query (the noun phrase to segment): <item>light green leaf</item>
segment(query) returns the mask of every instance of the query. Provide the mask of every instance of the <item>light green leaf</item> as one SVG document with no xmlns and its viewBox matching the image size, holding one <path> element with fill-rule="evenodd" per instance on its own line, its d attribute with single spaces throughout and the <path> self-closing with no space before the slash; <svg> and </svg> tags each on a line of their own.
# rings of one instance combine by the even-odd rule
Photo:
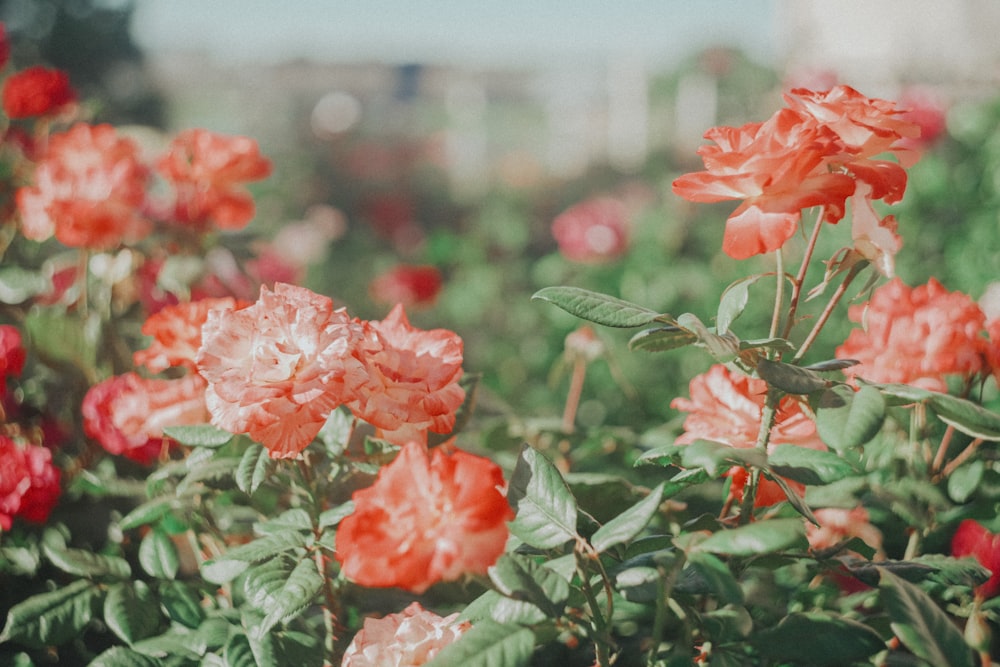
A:
<svg viewBox="0 0 1000 667">
<path fill-rule="evenodd" d="M 721 335 L 727 332 L 732 322 L 736 320 L 743 312 L 749 300 L 749 288 L 760 279 L 766 276 L 763 274 L 758 274 L 741 279 L 731 284 L 726 288 L 721 297 L 716 319 L 716 332 Z"/>
<path fill-rule="evenodd" d="M 840 452 L 863 445 L 872 439 L 880 430 L 885 417 L 886 403 L 882 394 L 875 387 L 864 385 L 856 392 L 850 387 L 843 385 L 837 385 L 826 390 L 821 394 L 816 405 L 816 419 L 817 431 L 824 443 Z"/>
<path fill-rule="evenodd" d="M 118 646 L 114 646 L 103 652 L 88 664 L 88 667 L 160 667 L 160 662 L 151 657 L 142 654 L 129 648 Z"/>
<path fill-rule="evenodd" d="M 771 470 L 778 475 L 806 485 L 823 485 L 838 481 L 855 473 L 854 467 L 834 453 L 787 444 L 783 444 L 775 447 L 768 457 L 767 462 Z"/>
<path fill-rule="evenodd" d="M 99 601 L 101 590 L 99 586 L 85 580 L 77 580 L 59 589 L 30 597 L 15 605 L 8 611 L 6 623 L 0 635 L 0 642 L 12 641 L 31 648 L 42 648 L 46 646 L 60 645 L 77 636 L 93 617 L 95 604 Z"/>
<path fill-rule="evenodd" d="M 177 574 L 179 567 L 179 557 L 176 547 L 170 537 L 163 530 L 153 529 L 145 536 L 140 544 L 138 555 L 139 561 L 145 572 L 154 577 L 165 579 L 173 579 Z"/>
<path fill-rule="evenodd" d="M 251 443 L 244 452 L 237 466 L 235 474 L 235 480 L 238 488 L 249 495 L 254 493 L 276 467 L 276 461 L 270 457 L 268 450 L 256 443 Z"/>
<path fill-rule="evenodd" d="M 964 503 L 969 499 L 979 486 L 983 478 L 986 468 L 985 462 L 981 459 L 976 459 L 955 469 L 948 478 L 947 485 L 948 495 L 957 503 Z"/>
<path fill-rule="evenodd" d="M 606 523 L 597 530 L 591 537 L 591 544 L 598 553 L 602 553 L 613 546 L 625 543 L 639 535 L 656 513 L 661 502 L 664 484 L 660 484 L 645 498 Z"/>
<path fill-rule="evenodd" d="M 979 405 L 968 400 L 945 394 L 933 393 L 929 402 L 940 419 L 960 431 L 970 436 L 990 441 L 1000 441 L 1000 415 L 986 409 Z"/>
<path fill-rule="evenodd" d="M 685 468 L 702 468 L 710 475 L 714 476 L 722 470 L 735 466 L 752 466 L 761 467 L 766 464 L 766 455 L 764 451 L 754 448 L 739 448 L 717 442 L 705 440 L 697 440 L 689 444 L 680 446 L 680 464 Z"/>
<path fill-rule="evenodd" d="M 47 292 L 50 288 L 50 282 L 45 276 L 38 272 L 28 270 L 15 265 L 0 266 L 0 303 L 9 304 L 19 304 L 34 296 Z"/>
<path fill-rule="evenodd" d="M 215 448 L 223 446 L 233 439 L 234 434 L 209 424 L 195 425 L 171 426 L 163 429 L 165 434 L 179 443 L 186 446 Z"/>
<path fill-rule="evenodd" d="M 493 590 L 488 590 L 464 608 L 459 617 L 459 621 L 470 621 L 474 624 L 483 619 L 489 619 L 502 624 L 510 624 L 531 625 L 542 623 L 551 617 L 530 602 L 511 599 Z"/>
<path fill-rule="evenodd" d="M 135 642 L 131 647 L 134 651 L 153 658 L 182 658 L 189 661 L 195 661 L 204 656 L 208 648 L 206 644 L 199 634 L 194 632 L 185 632 L 169 631 L 160 635 Z"/>
<path fill-rule="evenodd" d="M 108 577 L 118 579 L 128 579 L 131 575 L 131 569 L 127 561 L 120 557 L 104 555 L 82 549 L 68 548 L 59 548 L 43 541 L 41 550 L 45 556 L 53 565 L 70 574 L 86 577 Z"/>
<path fill-rule="evenodd" d="M 553 549 L 579 537 L 576 530 L 577 512 L 576 500 L 559 472 L 551 462 L 529 445 L 524 444 L 509 483 L 508 499 L 516 512 L 516 517 L 510 525 L 511 532 L 525 543 L 540 549 Z"/>
<path fill-rule="evenodd" d="M 489 576 L 497 591 L 512 599 L 530 602 L 544 611 L 552 618 L 561 614 L 562 606 L 569 597 L 569 583 L 556 573 L 536 563 L 527 557 L 516 554 L 502 554 L 494 566 L 489 568 Z"/>
<path fill-rule="evenodd" d="M 119 527 L 123 530 L 129 530 L 137 527 L 154 523 L 167 514 L 177 505 L 177 501 L 173 498 L 155 498 L 145 502 L 131 510 L 128 514 L 119 521 Z"/>
<path fill-rule="evenodd" d="M 535 637 L 532 631 L 524 627 L 499 624 L 489 620 L 482 620 L 467 631 L 455 642 L 443 648 L 440 653 L 427 663 L 427 667 L 522 667 L 529 664 L 534 648 Z"/>
<path fill-rule="evenodd" d="M 105 624 L 120 638 L 129 645 L 153 635 L 159 627 L 161 618 L 158 609 L 158 603 L 151 591 L 142 581 L 134 583 L 128 582 L 119 583 L 110 587 L 105 598 L 103 611 Z"/>
<path fill-rule="evenodd" d="M 805 532 L 803 520 L 796 518 L 780 518 L 760 521 L 736 528 L 718 531 L 697 544 L 695 550 L 721 554 L 740 556 L 750 556 L 776 552 L 797 546 L 805 546 Z"/>
<path fill-rule="evenodd" d="M 560 286 L 544 288 L 535 293 L 531 298 L 549 302 L 577 317 L 605 326 L 621 328 L 631 328 L 649 324 L 659 319 L 667 320 L 669 316 L 663 315 L 647 308 L 607 295 L 576 287 Z"/>
<path fill-rule="evenodd" d="M 972 654 L 961 633 L 951 620 L 923 590 L 886 570 L 880 572 L 879 590 L 888 614 L 893 632 L 908 649 L 934 667 L 973 667 Z"/>
<path fill-rule="evenodd" d="M 299 561 L 280 587 L 270 598 L 266 614 L 253 634 L 253 638 L 260 638 L 278 623 L 286 623 L 298 616 L 310 605 L 323 586 L 324 581 L 318 572 L 316 564 L 312 559 L 306 558 Z"/>
</svg>

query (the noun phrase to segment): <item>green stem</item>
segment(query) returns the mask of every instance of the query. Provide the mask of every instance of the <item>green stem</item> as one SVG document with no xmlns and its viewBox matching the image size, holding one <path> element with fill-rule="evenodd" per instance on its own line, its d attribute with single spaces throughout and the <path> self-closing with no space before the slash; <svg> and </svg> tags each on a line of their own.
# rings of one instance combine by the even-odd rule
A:
<svg viewBox="0 0 1000 667">
<path fill-rule="evenodd" d="M 781 316 L 781 308 L 783 304 L 784 294 L 784 277 L 783 256 L 780 248 L 775 251 L 776 271 L 776 275 L 777 281 L 775 295 L 775 301 L 769 333 L 769 338 L 775 338 L 779 329 Z"/>
<path fill-rule="evenodd" d="M 766 452 L 769 443 L 771 432 L 776 420 L 777 408 L 780 398 L 779 392 L 769 387 L 761 414 L 761 422 L 756 444 L 756 448 Z M 760 478 L 760 470 L 754 467 L 750 472 L 744 491 L 741 507 L 740 524 L 748 523 L 752 517 L 755 500 Z"/>
<path fill-rule="evenodd" d="M 801 266 L 793 284 L 789 309 L 782 337 L 788 339 L 795 322 L 795 317 L 809 265 L 815 249 L 825 212 L 825 206 L 820 211 L 803 255 Z"/>
<path fill-rule="evenodd" d="M 590 574 L 581 562 L 581 558 L 588 557 L 588 554 L 577 551 L 576 556 L 577 573 L 581 580 L 581 588 L 586 599 L 592 615 L 594 632 L 592 638 L 594 642 L 597 661 L 595 663 L 601 667 L 611 667 L 608 638 L 606 632 L 608 620 L 603 614 L 590 581 Z"/>
<path fill-rule="evenodd" d="M 809 349 L 832 314 L 833 311 L 843 297 L 852 281 L 866 265 L 865 263 L 858 263 L 851 267 L 846 277 L 838 287 L 811 330 L 801 345 L 793 358 L 792 363 L 799 361 Z"/>
</svg>

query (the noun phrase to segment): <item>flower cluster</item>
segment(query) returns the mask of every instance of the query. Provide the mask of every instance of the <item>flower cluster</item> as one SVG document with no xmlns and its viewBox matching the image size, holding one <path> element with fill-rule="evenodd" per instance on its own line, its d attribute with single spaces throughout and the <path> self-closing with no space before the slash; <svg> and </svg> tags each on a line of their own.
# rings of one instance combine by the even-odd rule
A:
<svg viewBox="0 0 1000 667">
<path fill-rule="evenodd" d="M 915 156 L 903 141 L 918 135 L 919 127 L 905 118 L 892 102 L 868 98 L 848 86 L 839 86 L 822 93 L 797 88 L 784 95 L 788 105 L 763 122 L 750 123 L 739 128 L 715 127 L 704 136 L 715 143 L 699 148 L 706 170 L 681 176 L 673 182 L 673 192 L 696 203 L 740 199 L 744 202 L 728 217 L 722 248 L 732 258 L 742 259 L 779 249 L 797 231 L 803 208 L 822 206 L 824 220 L 835 224 L 845 216 L 848 198 L 859 193 L 863 201 L 854 201 L 856 224 L 870 225 L 870 216 L 857 219 L 859 207 L 866 216 L 865 202 L 879 199 L 891 204 L 900 200 L 906 187 L 905 167 Z M 878 260 L 881 255 L 894 253 L 898 243 L 893 234 L 886 247 L 872 247 L 874 236 L 870 231 L 864 234 L 869 243 L 854 249 L 865 258 Z M 887 152 L 894 154 L 899 162 L 873 158 Z M 881 226 L 891 235 L 893 222 L 880 222 Z"/>
</svg>

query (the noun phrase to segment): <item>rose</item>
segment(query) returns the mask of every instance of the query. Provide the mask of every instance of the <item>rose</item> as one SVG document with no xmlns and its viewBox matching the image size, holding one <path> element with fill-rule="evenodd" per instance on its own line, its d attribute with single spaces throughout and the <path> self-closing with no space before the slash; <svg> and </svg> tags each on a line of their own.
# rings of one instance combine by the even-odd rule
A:
<svg viewBox="0 0 1000 667">
<path fill-rule="evenodd" d="M 366 618 L 362 629 L 354 636 L 343 657 L 342 667 L 381 667 L 389 664 L 395 667 L 417 667 L 430 661 L 441 649 L 457 640 L 471 625 L 467 622 L 457 622 L 458 613 L 443 618 L 425 609 L 417 602 L 413 602 L 401 613 L 388 615 L 380 619 Z"/>
</svg>

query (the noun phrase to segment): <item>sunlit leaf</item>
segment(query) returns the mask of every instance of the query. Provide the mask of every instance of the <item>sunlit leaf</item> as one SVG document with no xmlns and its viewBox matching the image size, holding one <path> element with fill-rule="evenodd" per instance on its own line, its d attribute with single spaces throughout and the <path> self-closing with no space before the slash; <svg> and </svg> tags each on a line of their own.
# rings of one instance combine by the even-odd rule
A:
<svg viewBox="0 0 1000 667">
<path fill-rule="evenodd" d="M 93 617 L 94 609 L 102 594 L 100 587 L 86 580 L 76 580 L 56 590 L 32 596 L 14 605 L 7 613 L 6 623 L 0 635 L 0 642 L 12 641 L 30 648 L 40 648 L 53 645 L 60 645 L 77 636 Z"/>
<path fill-rule="evenodd" d="M 613 546 L 625 543 L 637 536 L 646 526 L 658 510 L 662 497 L 663 483 L 657 487 L 645 498 L 606 523 L 591 536 L 591 544 L 598 553 L 602 553 Z"/>
<path fill-rule="evenodd" d="M 736 320 L 743 312 L 748 302 L 749 296 L 749 288 L 766 275 L 758 274 L 741 279 L 729 285 L 721 296 L 716 319 L 716 329 L 718 334 L 723 334 L 727 332 L 732 322 Z"/>
<path fill-rule="evenodd" d="M 551 617 L 559 615 L 563 604 L 569 598 L 569 585 L 566 580 L 553 571 L 548 569 L 526 557 L 515 554 L 503 554 L 489 570 L 489 577 L 497 591 L 512 599 L 530 602 L 544 611 Z"/>
<path fill-rule="evenodd" d="M 990 441 L 1000 441 L 1000 414 L 994 413 L 971 401 L 945 394 L 933 393 L 929 402 L 940 419 L 960 431 L 968 435 Z"/>
<path fill-rule="evenodd" d="M 947 489 L 949 497 L 957 503 L 965 503 L 978 488 L 986 470 L 986 463 L 979 458 L 956 468 L 949 476 L 947 482 Z"/>
<path fill-rule="evenodd" d="M 283 582 L 281 587 L 270 596 L 269 604 L 265 608 L 267 612 L 253 634 L 254 638 L 260 638 L 278 623 L 286 623 L 300 615 L 312 602 L 323 586 L 324 581 L 317 569 L 316 563 L 311 558 L 305 558 L 297 563 L 295 567 Z"/>
<path fill-rule="evenodd" d="M 534 648 L 535 637 L 530 629 L 514 625 L 505 625 L 484 619 L 473 626 L 453 643 L 444 647 L 430 662 L 426 663 L 426 667 L 522 667 L 529 664 Z"/>
<path fill-rule="evenodd" d="M 760 521 L 736 528 L 717 531 L 696 545 L 697 550 L 726 555 L 747 556 L 776 552 L 796 546 L 802 546 L 805 541 L 804 523 L 799 518 L 784 518 Z"/>
<path fill-rule="evenodd" d="M 53 565 L 70 574 L 87 577 L 108 577 L 118 579 L 125 579 L 131 576 L 131 568 L 125 559 L 115 556 L 109 556 L 82 549 L 70 548 L 57 548 L 43 541 L 42 551 L 45 556 Z"/>
<path fill-rule="evenodd" d="M 647 308 L 607 295 L 576 287 L 566 286 L 544 288 L 535 293 L 531 298 L 549 302 L 578 317 L 605 326 L 621 328 L 631 328 L 649 324 L 659 319 L 669 319 L 669 316 L 663 315 Z"/>
<path fill-rule="evenodd" d="M 276 466 L 276 461 L 270 457 L 268 450 L 256 443 L 251 443 L 244 452 L 237 466 L 234 477 L 238 488 L 249 495 L 253 494 L 266 479 Z"/>
<path fill-rule="evenodd" d="M 120 529 L 127 530 L 154 523 L 167 514 L 177 505 L 176 499 L 168 497 L 163 498 L 155 498 L 143 503 L 132 510 L 124 517 L 118 523 Z"/>
<path fill-rule="evenodd" d="M 207 447 L 212 448 L 224 446 L 233 439 L 234 434 L 209 424 L 195 425 L 171 426 L 163 428 L 165 434 L 182 445 L 194 447 Z"/>
<path fill-rule="evenodd" d="M 577 518 L 577 507 L 575 499 L 560 473 L 550 461 L 532 447 L 525 445 L 522 449 L 509 483 L 508 498 L 517 515 L 509 527 L 512 533 L 526 543 L 540 549 L 551 549 L 577 538 L 576 524 Z"/>
<path fill-rule="evenodd" d="M 164 531 L 155 529 L 145 535 L 140 544 L 138 556 L 142 568 L 151 576 L 163 579 L 173 579 L 178 572 L 180 559 L 177 550 L 172 540 Z"/>
<path fill-rule="evenodd" d="M 153 635 L 159 627 L 161 619 L 156 599 L 147 585 L 140 581 L 134 584 L 127 582 L 118 583 L 110 587 L 105 598 L 103 607 L 104 621 L 113 632 L 126 643 L 130 644 Z"/>
<path fill-rule="evenodd" d="M 512 599 L 503 595 L 494 590 L 488 590 L 471 602 L 460 612 L 459 620 L 476 622 L 486 618 L 502 624 L 512 624 L 531 625 L 544 622 L 550 616 L 536 606 L 528 602 Z"/>
</svg>

